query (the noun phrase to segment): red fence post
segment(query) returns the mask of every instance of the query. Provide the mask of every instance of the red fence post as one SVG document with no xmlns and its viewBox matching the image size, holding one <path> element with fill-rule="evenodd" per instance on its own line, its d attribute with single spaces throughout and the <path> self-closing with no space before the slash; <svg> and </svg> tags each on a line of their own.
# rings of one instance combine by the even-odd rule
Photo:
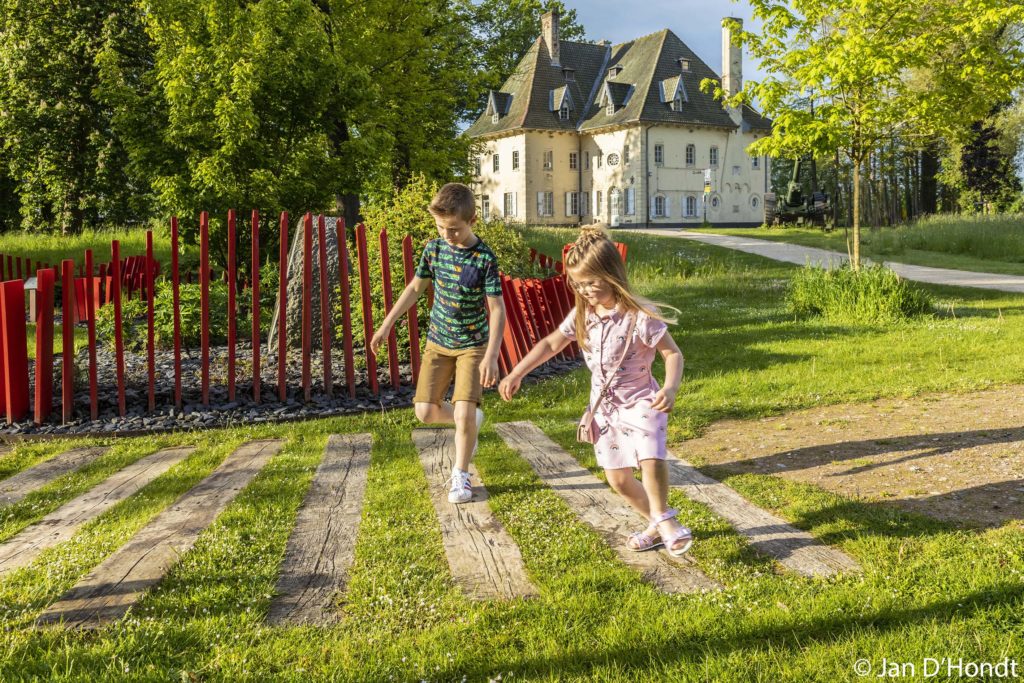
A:
<svg viewBox="0 0 1024 683">
<path fill-rule="evenodd" d="M 385 315 L 389 313 L 392 307 L 393 293 L 392 289 L 390 259 L 386 227 L 379 232 L 379 243 L 381 251 L 382 281 L 383 287 Z M 394 324 L 390 331 L 388 341 L 389 372 L 392 387 L 396 389 L 400 387 L 400 380 L 398 364 L 397 334 Z"/>
<path fill-rule="evenodd" d="M 38 313 L 36 331 L 35 394 L 35 424 L 40 425 L 47 419 L 52 409 L 53 372 L 54 296 L 54 275 L 51 269 L 39 269 L 37 273 L 37 307 Z"/>
<path fill-rule="evenodd" d="M 22 280 L 12 280 L 0 284 L 0 335 L 2 335 L 2 377 L 4 405 L 6 410 L 8 424 L 22 419 L 28 414 L 29 404 L 24 286 Z"/>
<path fill-rule="evenodd" d="M 22 261 L 20 257 L 15 259 L 16 266 L 17 280 L 23 280 L 22 271 Z"/>
<path fill-rule="evenodd" d="M 331 339 L 329 301 L 329 281 L 327 275 L 327 261 L 325 217 L 321 214 L 318 219 L 319 259 L 320 275 L 319 279 L 320 287 L 320 307 L 322 350 L 323 373 L 324 391 L 329 398 L 333 392 L 333 380 L 331 362 Z"/>
<path fill-rule="evenodd" d="M 288 278 L 288 212 L 282 212 L 280 216 L 279 259 L 278 324 L 278 386 L 279 400 L 283 403 L 286 399 L 286 325 L 287 288 Z"/>
<path fill-rule="evenodd" d="M 251 289 L 252 351 L 253 381 L 253 401 L 259 404 L 260 398 L 261 371 L 260 366 L 260 324 L 259 275 L 260 262 L 259 253 L 259 219 L 257 210 L 253 210 L 251 217 L 251 273 L 252 285 Z"/>
<path fill-rule="evenodd" d="M 408 310 L 411 374 L 411 378 L 414 385 L 418 380 L 420 365 L 420 346 L 418 324 L 418 308 L 415 304 Z M 406 235 L 402 242 L 404 278 L 406 286 L 410 284 L 415 274 L 413 262 L 412 235 Z"/>
<path fill-rule="evenodd" d="M 178 221 L 176 216 L 171 217 L 171 271 L 172 279 L 174 366 L 174 396 L 175 408 L 180 411 L 182 407 L 181 366 L 181 330 L 180 307 L 180 285 L 178 241 Z"/>
<path fill-rule="evenodd" d="M 6 260 L 7 264 L 6 273 L 6 280 L 14 280 L 13 258 L 11 255 L 7 255 Z"/>
<path fill-rule="evenodd" d="M 364 351 L 367 367 L 367 377 L 370 390 L 373 395 L 377 395 L 379 391 L 377 376 L 377 365 L 374 355 L 370 350 L 370 343 L 373 333 L 373 318 L 368 267 L 366 233 L 364 224 L 360 223 L 356 228 L 356 237 L 358 257 L 364 333 Z"/>
<path fill-rule="evenodd" d="M 0 281 L 4 281 L 8 279 L 6 276 L 6 271 L 4 265 L 4 255 L 0 252 Z"/>
<path fill-rule="evenodd" d="M 201 400 L 203 405 L 209 406 L 210 360 L 209 341 L 210 343 L 209 322 L 210 271 L 209 266 L 209 219 L 208 212 L 202 211 L 200 219 L 200 266 L 201 300 Z"/>
<path fill-rule="evenodd" d="M 74 313 L 75 305 L 74 264 L 73 260 L 62 260 L 62 325 L 63 339 L 62 362 L 62 402 L 63 422 L 66 423 L 72 420 L 74 409 L 73 401 L 74 383 Z"/>
<path fill-rule="evenodd" d="M 147 310 L 147 358 L 148 380 L 148 407 L 149 411 L 155 410 L 155 313 L 154 271 L 155 267 L 153 256 L 153 238 L 152 231 L 146 231 L 146 258 L 145 289 L 148 297 Z"/>
<path fill-rule="evenodd" d="M 303 238 L 303 275 L 302 298 L 302 327 L 301 334 L 302 356 L 302 384 L 305 402 L 309 402 L 311 398 L 311 322 L 312 310 L 311 301 L 312 279 L 312 218 L 311 213 L 307 212 L 304 217 Z"/>
<path fill-rule="evenodd" d="M 125 393 L 124 356 L 121 295 L 121 277 L 120 248 L 118 240 L 113 240 L 111 246 L 112 270 L 110 284 L 114 309 L 115 344 L 116 366 L 116 379 L 118 387 L 118 399 L 119 415 L 123 417 L 126 412 Z"/>
<path fill-rule="evenodd" d="M 87 320 L 88 340 L 90 412 L 90 420 L 98 420 L 98 392 L 97 369 L 96 334 L 95 330 L 97 293 L 95 289 L 95 279 L 93 273 L 93 255 L 92 250 L 85 250 L 86 290 L 86 303 L 90 313 Z"/>
<path fill-rule="evenodd" d="M 227 371 L 227 380 L 228 402 L 235 402 L 235 356 L 237 327 L 236 322 L 236 265 L 235 261 L 236 243 L 236 213 L 234 209 L 229 209 L 227 220 L 227 252 L 228 324 L 227 338 L 228 344 Z"/>
<path fill-rule="evenodd" d="M 353 336 L 351 321 L 350 288 L 349 259 L 347 245 L 346 226 L 343 218 L 338 218 L 336 224 L 337 240 L 339 252 L 339 272 L 341 291 L 343 348 L 344 352 L 346 381 L 351 399 L 355 397 L 354 360 L 352 344 Z"/>
</svg>

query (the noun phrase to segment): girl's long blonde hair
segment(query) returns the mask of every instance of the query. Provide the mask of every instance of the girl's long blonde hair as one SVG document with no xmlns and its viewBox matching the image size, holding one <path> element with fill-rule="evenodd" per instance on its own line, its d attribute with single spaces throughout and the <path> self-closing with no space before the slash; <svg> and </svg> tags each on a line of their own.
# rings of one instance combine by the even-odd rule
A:
<svg viewBox="0 0 1024 683">
<path fill-rule="evenodd" d="M 599 279 L 608 282 L 614 291 L 617 304 L 622 304 L 627 312 L 645 312 L 651 317 L 673 325 L 677 322 L 676 318 L 663 315 L 660 309 L 664 308 L 679 312 L 677 308 L 652 301 L 633 292 L 628 280 L 625 264 L 607 229 L 601 224 L 582 225 L 578 238 L 564 256 L 565 273 L 568 279 L 570 271 L 585 278 Z M 573 289 L 576 307 L 576 318 L 577 342 L 582 349 L 589 351 L 586 330 L 586 318 L 589 306 L 587 302 L 579 292 Z"/>
</svg>

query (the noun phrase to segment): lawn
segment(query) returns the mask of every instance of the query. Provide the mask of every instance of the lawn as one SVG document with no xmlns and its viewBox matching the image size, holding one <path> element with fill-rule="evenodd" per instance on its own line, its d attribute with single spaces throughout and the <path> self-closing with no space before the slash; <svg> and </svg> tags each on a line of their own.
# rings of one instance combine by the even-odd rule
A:
<svg viewBox="0 0 1024 683">
<path fill-rule="evenodd" d="M 144 229 L 112 229 L 100 231 L 85 231 L 77 235 L 62 235 L 58 233 L 5 233 L 0 236 L 0 254 L 31 258 L 33 265 L 36 261 L 57 265 L 64 259 L 73 259 L 77 265 L 84 264 L 84 253 L 88 248 L 93 250 L 94 263 L 108 262 L 111 258 L 111 240 L 119 240 L 121 257 L 144 255 L 146 251 L 146 233 Z M 154 258 L 162 263 L 170 263 L 170 228 L 158 228 L 154 233 Z"/>
<path fill-rule="evenodd" d="M 910 225 L 893 228 L 862 228 L 861 254 L 876 261 L 892 261 L 925 266 L 1001 274 L 1024 275 L 1024 216 L 977 217 L 933 216 Z M 846 230 L 840 228 L 827 233 L 818 228 L 793 226 L 777 228 L 698 228 L 702 232 L 734 235 L 797 244 L 848 253 Z"/>
<path fill-rule="evenodd" d="M 1018 521 L 997 529 L 966 529 L 764 475 L 731 476 L 726 481 L 745 496 L 858 559 L 864 574 L 829 580 L 809 580 L 785 573 L 756 553 L 723 521 L 674 492 L 671 499 L 695 533 L 694 560 L 726 589 L 706 595 L 662 595 L 617 561 L 609 547 L 495 435 L 494 422 L 529 419 L 597 474 L 592 451 L 574 441 L 574 422 L 584 407 L 587 376 L 582 371 L 525 387 L 522 397 L 504 405 L 489 391 L 477 465 L 488 487 L 492 509 L 518 545 L 539 598 L 472 603 L 452 584 L 425 478 L 408 433 L 416 425 L 410 409 L 277 426 L 110 440 L 112 451 L 77 474 L 69 475 L 0 512 L 0 540 L 4 540 L 123 466 L 166 444 L 195 443 L 195 454 L 31 564 L 0 579 L 0 623 L 6 634 L 0 653 L 0 680 L 380 680 L 503 680 L 762 681 L 851 680 L 856 660 L 921 663 L 926 656 L 994 662 L 1021 652 L 1024 555 L 1024 529 Z M 630 247 L 630 270 L 637 290 L 681 310 L 673 333 L 686 355 L 686 377 L 670 424 L 673 449 L 686 456 L 686 440 L 719 418 L 749 418 L 813 405 L 939 391 L 963 392 L 1024 379 L 1024 299 L 997 293 L 931 288 L 940 304 L 936 314 L 891 327 L 838 327 L 790 316 L 783 295 L 794 267 L 687 241 L 617 233 Z M 155 515 L 209 472 L 241 441 L 274 435 L 288 443 L 129 617 L 95 634 L 33 629 L 33 618 Z M 290 529 L 330 433 L 371 431 L 374 447 L 354 567 L 333 628 L 270 628 L 263 624 Z M 0 459 L 0 477 L 9 476 L 81 441 L 24 443 Z M 533 230 L 529 242 L 554 255 L 571 231 Z"/>
</svg>

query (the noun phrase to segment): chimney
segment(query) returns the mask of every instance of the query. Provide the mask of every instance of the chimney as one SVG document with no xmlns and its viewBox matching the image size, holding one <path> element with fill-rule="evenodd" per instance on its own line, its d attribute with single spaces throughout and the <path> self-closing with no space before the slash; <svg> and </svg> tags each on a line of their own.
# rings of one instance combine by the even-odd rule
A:
<svg viewBox="0 0 1024 683">
<path fill-rule="evenodd" d="M 550 11 L 542 15 L 541 19 L 542 29 L 542 39 L 547 49 L 551 59 L 551 66 L 560 67 L 559 19 L 558 12 Z"/>
<path fill-rule="evenodd" d="M 725 17 L 722 22 L 722 88 L 729 97 L 738 93 L 742 88 L 742 47 L 732 43 L 733 32 L 727 23 L 736 21 L 738 30 L 742 30 L 742 19 Z"/>
</svg>

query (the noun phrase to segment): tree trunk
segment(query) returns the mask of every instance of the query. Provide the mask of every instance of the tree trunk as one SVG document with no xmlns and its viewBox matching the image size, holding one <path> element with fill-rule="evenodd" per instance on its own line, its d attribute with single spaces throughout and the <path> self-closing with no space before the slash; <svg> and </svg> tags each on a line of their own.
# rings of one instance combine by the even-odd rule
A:
<svg viewBox="0 0 1024 683">
<path fill-rule="evenodd" d="M 853 231 L 851 263 L 852 267 L 855 271 L 859 271 L 860 267 L 860 193 L 861 189 L 860 168 L 860 159 L 853 159 L 853 186 L 852 217 Z"/>
<path fill-rule="evenodd" d="M 921 194 L 920 208 L 923 214 L 933 214 L 937 212 L 937 188 L 936 175 L 938 168 L 938 159 L 935 149 L 935 144 L 931 143 L 921 153 L 921 178 L 920 182 Z"/>
</svg>

